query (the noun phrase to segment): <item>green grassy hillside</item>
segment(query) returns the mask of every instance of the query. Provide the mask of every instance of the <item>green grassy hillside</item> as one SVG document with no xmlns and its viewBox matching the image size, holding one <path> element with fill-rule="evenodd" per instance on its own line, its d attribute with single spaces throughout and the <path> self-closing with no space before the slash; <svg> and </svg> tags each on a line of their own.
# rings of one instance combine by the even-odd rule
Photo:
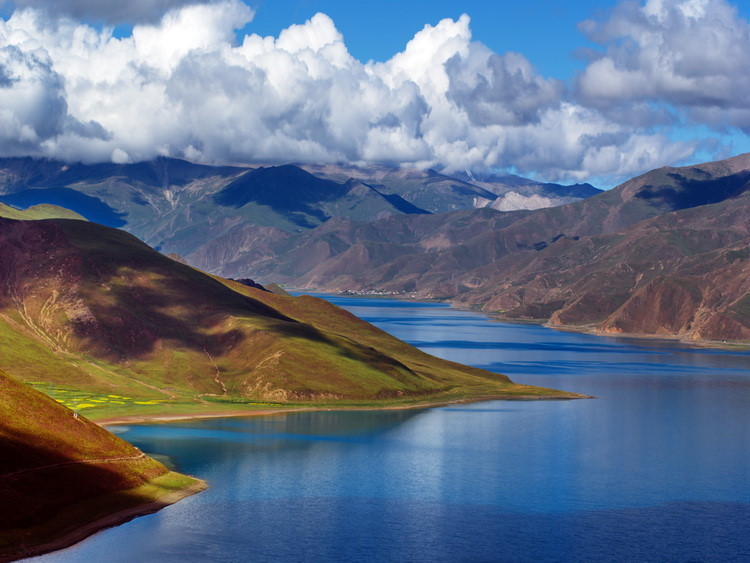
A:
<svg viewBox="0 0 750 563">
<path fill-rule="evenodd" d="M 41 204 L 32 206 L 24 210 L 17 209 L 0 202 L 0 217 L 11 219 L 24 220 L 35 220 L 59 218 L 85 220 L 85 218 L 77 213 L 68 209 L 54 205 L 48 204 Z"/>
<path fill-rule="evenodd" d="M 102 527 L 125 521 L 116 514 L 127 512 L 130 516 L 155 510 L 166 495 L 197 484 L 196 480 L 172 472 L 131 445 L 41 393 L 12 379 L 0 371 L 0 562 L 70 544 Z"/>
<path fill-rule="evenodd" d="M 40 388 L 71 406 L 97 417 L 115 413 L 181 412 L 263 404 L 369 404 L 373 402 L 412 402 L 481 397 L 571 396 L 567 394 L 517 385 L 502 376 L 433 358 L 319 299 L 280 296 L 212 277 L 159 254 L 129 234 L 92 223 L 62 220 L 23 222 L 0 220 L 0 368 L 18 379 L 40 384 Z"/>
</svg>

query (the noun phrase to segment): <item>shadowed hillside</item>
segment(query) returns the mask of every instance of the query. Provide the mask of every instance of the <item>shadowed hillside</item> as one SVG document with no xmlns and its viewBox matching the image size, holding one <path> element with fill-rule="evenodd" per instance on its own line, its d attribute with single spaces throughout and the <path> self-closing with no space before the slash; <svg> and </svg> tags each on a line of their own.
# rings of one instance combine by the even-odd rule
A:
<svg viewBox="0 0 750 563">
<path fill-rule="evenodd" d="M 177 402 L 185 408 L 259 401 L 289 402 L 352 401 L 422 401 L 485 396 L 565 396 L 558 393 L 512 384 L 506 377 L 441 360 L 421 352 L 320 299 L 283 296 L 212 277 L 165 257 L 126 233 L 91 223 L 62 220 L 33 222 L 0 220 L 0 367 L 21 380 L 42 381 L 107 395 L 138 397 L 159 402 L 162 410 Z"/>
<path fill-rule="evenodd" d="M 0 561 L 13 559 L 71 544 L 104 527 L 125 521 L 137 515 L 152 512 L 174 500 L 181 489 L 198 486 L 197 480 L 173 473 L 131 445 L 37 391 L 17 382 L 0 371 Z"/>
</svg>

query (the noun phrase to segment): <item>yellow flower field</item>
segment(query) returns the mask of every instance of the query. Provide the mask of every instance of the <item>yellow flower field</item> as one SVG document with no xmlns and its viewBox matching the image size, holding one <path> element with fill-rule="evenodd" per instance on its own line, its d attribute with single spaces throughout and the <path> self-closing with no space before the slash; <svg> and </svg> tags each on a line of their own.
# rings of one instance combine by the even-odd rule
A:
<svg viewBox="0 0 750 563">
<path fill-rule="evenodd" d="M 46 383 L 32 382 L 27 382 L 27 384 L 55 399 L 59 403 L 75 411 L 106 406 L 112 408 L 118 408 L 118 406 L 139 405 L 160 405 L 170 401 L 157 399 L 145 400 L 136 400 L 131 397 L 109 394 L 108 395 L 81 391 L 76 389 L 66 388 Z"/>
</svg>

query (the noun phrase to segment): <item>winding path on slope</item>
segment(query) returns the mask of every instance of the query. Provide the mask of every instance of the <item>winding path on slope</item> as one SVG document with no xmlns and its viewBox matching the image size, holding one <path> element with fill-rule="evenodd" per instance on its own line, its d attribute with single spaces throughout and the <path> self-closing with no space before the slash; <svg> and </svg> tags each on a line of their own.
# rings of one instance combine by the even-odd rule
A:
<svg viewBox="0 0 750 563">
<path fill-rule="evenodd" d="M 91 464 L 114 463 L 126 461 L 135 461 L 149 458 L 143 453 L 137 454 L 139 455 L 114 458 L 102 458 L 63 462 L 49 465 L 27 468 L 13 472 L 0 475 L 0 479 L 7 479 L 34 472 L 54 468 L 79 464 Z"/>
</svg>

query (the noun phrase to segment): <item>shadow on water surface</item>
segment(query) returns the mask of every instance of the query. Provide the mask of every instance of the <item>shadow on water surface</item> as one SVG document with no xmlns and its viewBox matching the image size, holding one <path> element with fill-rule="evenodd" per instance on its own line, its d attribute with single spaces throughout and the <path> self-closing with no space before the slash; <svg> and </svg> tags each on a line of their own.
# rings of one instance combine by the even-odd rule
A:
<svg viewBox="0 0 750 563">
<path fill-rule="evenodd" d="M 600 374 L 608 377 L 615 374 L 602 371 L 600 364 L 593 362 L 561 360 L 554 363 L 539 361 L 518 361 L 496 362 L 482 364 L 477 362 L 476 367 L 495 372 L 549 374 L 559 373 L 578 374 L 589 373 Z M 708 367 L 704 366 L 677 365 L 668 363 L 658 364 L 643 362 L 623 362 L 618 365 L 616 371 L 617 375 L 630 374 L 647 376 L 652 373 L 660 378 L 671 375 L 679 376 L 698 375 L 706 374 L 709 369 L 712 375 L 720 374 L 730 376 L 735 373 L 742 374 L 735 368 L 726 368 L 719 366 Z"/>
<path fill-rule="evenodd" d="M 421 409 L 386 411 L 320 411 L 226 419 L 207 419 L 177 423 L 117 427 L 118 433 L 124 433 L 127 440 L 143 450 L 160 452 L 171 451 L 174 462 L 179 466 L 181 455 L 189 456 L 197 446 L 213 464 L 220 460 L 245 458 L 250 453 L 307 449 L 318 443 L 368 443 L 375 439 L 424 413 Z"/>
<path fill-rule="evenodd" d="M 461 412 L 484 413 L 505 413 L 514 412 L 514 409 L 484 408 L 458 407 L 444 407 L 441 409 L 445 412 Z"/>
<path fill-rule="evenodd" d="M 275 435 L 306 436 L 312 438 L 334 434 L 339 436 L 376 435 L 386 432 L 419 415 L 423 410 L 411 410 L 334 411 L 294 412 L 269 416 L 257 416 L 242 418 L 191 421 L 177 424 L 147 426 L 147 428 L 189 429 L 222 429 L 231 428 L 236 432 L 261 436 L 266 435 Z"/>
</svg>

